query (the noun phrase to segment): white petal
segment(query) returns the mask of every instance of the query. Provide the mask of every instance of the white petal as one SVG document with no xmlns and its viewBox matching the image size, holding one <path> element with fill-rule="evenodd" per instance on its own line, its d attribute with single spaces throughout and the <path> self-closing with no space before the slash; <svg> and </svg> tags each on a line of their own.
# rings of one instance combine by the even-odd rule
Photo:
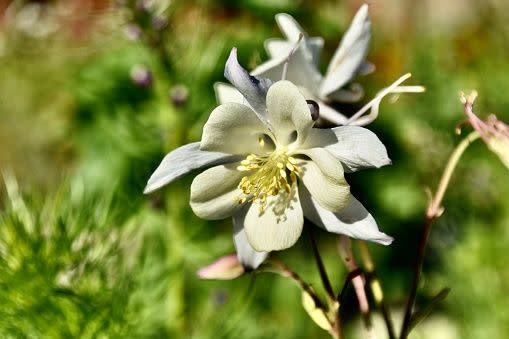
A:
<svg viewBox="0 0 509 339">
<path fill-rule="evenodd" d="M 313 61 L 313 56 L 312 52 L 308 50 L 305 43 L 301 43 L 290 58 L 288 65 L 286 81 L 288 80 L 299 86 L 305 87 L 311 91 L 316 93 L 318 89 L 319 85 L 322 80 L 322 76 Z M 274 81 L 278 81 L 282 79 L 282 76 L 284 65 L 288 58 L 288 54 L 282 54 L 271 59 L 255 68 L 251 73 L 253 75 L 270 79 Z M 295 46 L 291 46 L 289 50 L 290 50 Z"/>
<path fill-rule="evenodd" d="M 258 153 L 265 150 L 259 145 L 259 138 L 270 133 L 264 124 L 250 107 L 241 104 L 229 102 L 221 105 L 215 108 L 204 126 L 200 150 L 237 154 Z"/>
<path fill-rule="evenodd" d="M 303 226 L 303 214 L 298 195 L 298 190 L 296 185 L 294 185 L 291 192 L 291 197 L 282 193 L 275 197 L 270 196 L 267 200 L 267 208 L 260 214 L 258 203 L 253 203 L 247 213 L 244 222 L 244 228 L 248 241 L 256 251 L 264 251 L 268 252 L 276 250 L 282 250 L 291 247 L 299 239 Z"/>
<path fill-rule="evenodd" d="M 269 56 L 273 59 L 278 58 L 287 57 L 292 49 L 295 45 L 295 43 L 290 42 L 286 40 L 280 39 L 268 39 L 264 42 L 264 46 Z"/>
<path fill-rule="evenodd" d="M 297 87 L 289 81 L 280 81 L 271 86 L 267 94 L 267 115 L 269 122 L 273 128 L 273 132 L 275 136 L 276 140 L 279 145 L 288 145 L 294 142 L 298 145 L 305 140 L 309 131 L 314 124 L 309 107 L 305 99 Z"/>
<path fill-rule="evenodd" d="M 276 15 L 276 21 L 280 29 L 283 34 L 289 41 L 294 43 L 298 41 L 300 33 L 301 34 L 305 35 L 306 33 L 298 23 L 291 15 L 284 13 L 280 13 Z"/>
<path fill-rule="evenodd" d="M 322 50 L 324 43 L 324 42 L 323 38 L 319 37 L 311 37 L 306 39 L 306 43 L 312 55 L 312 60 L 314 65 L 318 68 L 319 63 L 320 59 L 321 50 Z"/>
<path fill-rule="evenodd" d="M 234 242 L 237 254 L 238 259 L 245 268 L 249 270 L 253 270 L 263 263 L 268 256 L 270 252 L 259 252 L 254 249 L 248 241 L 246 234 L 244 230 L 244 222 L 247 212 L 249 209 L 250 205 L 245 205 L 240 211 L 233 216 L 234 234 Z"/>
<path fill-rule="evenodd" d="M 216 101 L 220 104 L 231 102 L 239 103 L 244 105 L 249 106 L 249 104 L 245 98 L 234 86 L 227 84 L 218 82 L 214 84 L 214 88 L 216 96 Z"/>
<path fill-rule="evenodd" d="M 359 84 L 355 83 L 347 87 L 339 89 L 329 94 L 328 97 L 330 100 L 340 102 L 351 103 L 359 101 L 364 95 L 364 90 Z"/>
<path fill-rule="evenodd" d="M 343 234 L 353 238 L 376 242 L 385 245 L 392 244 L 393 238 L 380 231 L 379 230 L 375 220 L 359 201 L 352 196 L 348 205 L 340 213 L 333 213 L 322 208 L 303 187 L 300 192 L 301 201 L 305 216 L 316 225 L 332 233 Z"/>
<path fill-rule="evenodd" d="M 319 106 L 320 110 L 320 116 L 321 118 L 333 123 L 337 125 L 341 125 L 345 124 L 348 120 L 348 118 L 330 106 L 329 106 L 319 99 L 317 102 Z"/>
<path fill-rule="evenodd" d="M 305 161 L 302 166 L 303 172 L 300 177 L 303 183 L 318 203 L 324 208 L 332 212 L 339 212 L 347 205 L 350 197 L 350 189 L 348 184 L 345 180 L 343 174 L 343 170 L 341 165 L 338 161 L 339 169 L 338 168 L 335 173 L 321 171 L 319 167 L 312 161 Z"/>
<path fill-rule="evenodd" d="M 329 65 L 326 75 L 320 89 L 320 97 L 324 98 L 329 94 L 338 89 L 348 82 L 357 72 L 364 62 L 367 52 L 369 46 L 371 25 L 368 15 L 368 6 L 365 4 L 359 9 L 354 18 L 350 27 L 345 34 Z"/>
<path fill-rule="evenodd" d="M 265 100 L 268 89 L 273 82 L 268 79 L 258 78 L 250 74 L 238 63 L 237 56 L 237 52 L 236 48 L 233 48 L 226 63 L 224 75 L 230 82 L 233 85 L 237 88 L 246 99 L 259 117 L 263 120 L 266 110 Z"/>
<path fill-rule="evenodd" d="M 240 163 L 232 163 L 232 164 L 216 166 L 209 169 L 196 176 L 191 185 L 190 204 L 193 211 L 198 217 L 209 220 L 217 220 L 226 218 L 231 216 L 241 209 L 242 205 L 234 198 L 243 196 L 241 190 L 237 187 L 245 172 L 241 172 L 235 169 Z"/>
<path fill-rule="evenodd" d="M 365 128 L 356 126 L 341 126 L 331 129 L 312 129 L 309 133 L 308 137 L 305 143 L 305 147 L 323 147 L 333 154 L 344 166 L 346 172 L 353 172 L 365 168 L 380 167 L 391 164 L 385 147 L 376 135 L 372 132 Z"/>
<path fill-rule="evenodd" d="M 183 176 L 193 170 L 207 166 L 212 166 L 224 163 L 232 162 L 238 160 L 238 157 L 229 154 L 214 152 L 200 151 L 200 142 L 195 142 L 180 147 L 167 154 L 163 159 L 160 164 L 151 176 L 148 181 L 144 191 L 145 194 L 149 193 Z"/>
</svg>

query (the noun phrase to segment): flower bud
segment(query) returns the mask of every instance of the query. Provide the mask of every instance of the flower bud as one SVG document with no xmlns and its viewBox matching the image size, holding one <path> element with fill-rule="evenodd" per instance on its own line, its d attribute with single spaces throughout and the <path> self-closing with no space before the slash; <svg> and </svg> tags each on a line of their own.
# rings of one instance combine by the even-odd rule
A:
<svg viewBox="0 0 509 339">
<path fill-rule="evenodd" d="M 236 254 L 231 254 L 222 257 L 207 266 L 203 267 L 198 270 L 196 274 L 200 279 L 215 280 L 229 280 L 234 279 L 244 274 L 245 271 L 242 265 L 239 261 Z"/>
<path fill-rule="evenodd" d="M 144 66 L 138 65 L 136 65 L 131 68 L 130 76 L 134 84 L 135 84 L 141 87 L 147 87 L 151 85 L 152 83 L 152 74 L 149 69 Z"/>
</svg>

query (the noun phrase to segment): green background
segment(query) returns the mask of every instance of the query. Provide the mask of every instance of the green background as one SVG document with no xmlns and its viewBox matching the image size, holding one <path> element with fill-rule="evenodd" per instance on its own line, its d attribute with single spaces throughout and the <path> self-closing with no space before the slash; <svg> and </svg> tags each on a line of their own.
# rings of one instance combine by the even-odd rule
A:
<svg viewBox="0 0 509 339">
<path fill-rule="evenodd" d="M 268 273 L 247 275 L 232 281 L 200 281 L 194 271 L 233 250 L 230 220 L 209 223 L 194 216 L 188 204 L 191 175 L 149 196 L 141 194 L 146 181 L 166 152 L 180 145 L 199 140 L 203 124 L 216 104 L 212 84 L 223 79 L 224 64 L 231 48 L 238 47 L 240 63 L 250 69 L 267 59 L 262 41 L 281 36 L 273 17 L 277 12 L 291 13 L 311 36 L 325 37 L 321 66 L 323 72 L 360 2 L 352 1 L 203 0 L 199 1 L 157 1 L 146 11 L 132 1 L 49 1 L 0 3 L 0 168 L 4 176 L 0 197 L 0 337 L 15 338 L 326 338 L 328 334 L 314 324 L 301 307 L 299 289 L 290 281 Z M 449 155 L 462 137 L 453 132 L 464 119 L 458 93 L 476 88 L 480 94 L 475 109 L 482 118 L 490 112 L 509 123 L 509 5 L 502 0 L 398 1 L 370 2 L 373 35 L 368 59 L 376 65 L 376 72 L 358 79 L 368 95 L 358 104 L 338 106 L 345 112 L 354 112 L 380 90 L 408 71 L 414 75 L 407 83 L 426 86 L 426 94 L 403 94 L 397 102 L 383 101 L 378 119 L 369 126 L 385 144 L 394 165 L 346 176 L 354 193 L 372 213 L 382 230 L 396 238 L 392 246 L 369 245 L 397 328 L 400 324 L 427 202 L 425 188 L 435 189 Z M 469 148 L 455 173 L 443 203 L 446 212 L 433 226 L 417 301 L 421 306 L 444 287 L 452 287 L 450 294 L 412 334 L 414 338 L 505 338 L 509 330 L 509 269 L 505 263 L 509 246 L 509 171 L 479 140 Z M 306 230 L 296 246 L 276 255 L 322 292 Z M 346 272 L 336 250 L 337 237 L 317 230 L 319 245 L 336 292 L 342 287 Z M 354 291 L 349 289 L 342 310 L 348 338 L 363 337 Z M 134 82 L 129 74 L 137 64 L 151 71 L 153 82 L 145 87 Z M 124 33 L 137 22 L 143 35 L 137 40 L 129 40 Z M 386 333 L 377 311 L 374 324 L 381 339 Z M 189 93 L 183 103 L 174 100 L 183 87 Z M 159 30 L 152 22 L 165 18 L 167 25 Z"/>
</svg>

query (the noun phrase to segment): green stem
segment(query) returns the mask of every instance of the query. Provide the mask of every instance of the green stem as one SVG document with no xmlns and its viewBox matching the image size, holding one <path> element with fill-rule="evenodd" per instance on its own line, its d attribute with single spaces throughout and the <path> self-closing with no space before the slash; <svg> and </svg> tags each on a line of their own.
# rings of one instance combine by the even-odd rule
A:
<svg viewBox="0 0 509 339">
<path fill-rule="evenodd" d="M 453 173 L 463 153 L 471 143 L 480 137 L 478 131 L 472 131 L 466 138 L 461 141 L 451 155 L 444 171 L 435 194 L 431 199 L 426 214 L 426 218 L 418 249 L 415 268 L 413 275 L 412 284 L 405 311 L 405 314 L 400 337 L 402 339 L 407 339 L 409 332 L 409 326 L 411 322 L 413 309 L 417 293 L 417 290 L 421 274 L 425 251 L 431 228 L 433 221 L 441 216 L 443 212 L 443 208 L 441 204 Z"/>
</svg>

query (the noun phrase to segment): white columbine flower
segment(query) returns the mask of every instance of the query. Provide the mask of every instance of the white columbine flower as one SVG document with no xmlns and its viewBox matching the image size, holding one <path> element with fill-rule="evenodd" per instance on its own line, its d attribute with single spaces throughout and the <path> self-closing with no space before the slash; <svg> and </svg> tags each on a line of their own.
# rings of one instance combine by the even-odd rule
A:
<svg viewBox="0 0 509 339">
<path fill-rule="evenodd" d="M 371 25 L 368 15 L 368 7 L 365 3 L 358 11 L 329 64 L 325 75 L 321 74 L 318 66 L 320 53 L 323 46 L 323 39 L 319 37 L 309 37 L 296 21 L 289 14 L 277 14 L 276 20 L 286 39 L 270 39 L 265 42 L 265 48 L 271 59 L 254 69 L 251 74 L 276 81 L 281 79 L 284 65 L 292 49 L 298 46 L 289 60 L 286 79 L 298 86 L 306 98 L 314 100 L 319 104 L 321 117 L 334 123 L 343 125 L 349 119 L 328 105 L 333 101 L 350 102 L 358 101 L 365 94 L 359 84 L 355 84 L 349 89 L 343 87 L 359 73 L 368 73 L 374 66 L 365 61 L 371 34 Z M 228 85 L 219 83 L 215 87 L 219 103 L 236 102 L 241 96 L 235 89 Z M 303 37 L 302 41 L 298 43 L 301 33 Z"/>
<path fill-rule="evenodd" d="M 344 177 L 344 171 L 352 172 L 362 168 L 383 166 L 390 163 L 385 147 L 373 133 L 361 127 L 345 126 L 329 129 L 313 129 L 314 121 L 308 104 L 297 87 L 289 81 L 272 82 L 252 76 L 238 64 L 234 48 L 225 67 L 225 75 L 240 92 L 249 104 L 225 103 L 214 109 L 204 127 L 201 141 L 183 146 L 169 153 L 149 179 L 145 191 L 147 193 L 173 181 L 194 169 L 209 167 L 195 178 L 191 186 L 190 205 L 196 215 L 204 219 L 215 220 L 233 216 L 234 228 L 234 240 L 240 262 L 248 268 L 256 268 L 266 257 L 268 252 L 288 248 L 297 241 L 302 231 L 305 217 L 321 228 L 331 232 L 385 244 L 393 242 L 391 237 L 379 231 L 376 222 L 363 206 L 350 193 L 349 186 Z"/>
</svg>

